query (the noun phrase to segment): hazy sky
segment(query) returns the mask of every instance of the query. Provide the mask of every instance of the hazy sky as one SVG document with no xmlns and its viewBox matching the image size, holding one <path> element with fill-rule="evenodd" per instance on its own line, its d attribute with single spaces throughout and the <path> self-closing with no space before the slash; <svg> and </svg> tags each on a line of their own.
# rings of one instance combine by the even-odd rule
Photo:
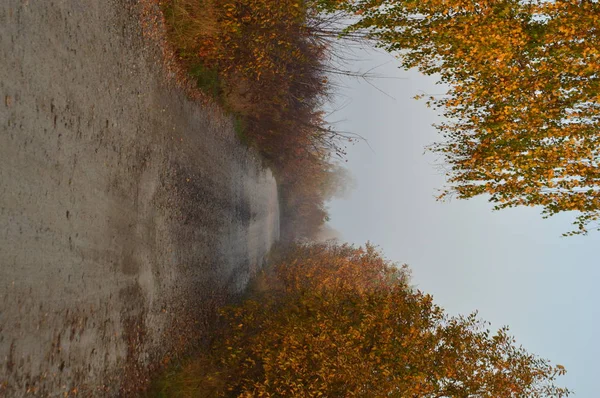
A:
<svg viewBox="0 0 600 398">
<path fill-rule="evenodd" d="M 521 208 L 492 212 L 492 206 L 484 197 L 466 201 L 436 202 L 434 195 L 444 184 L 444 175 L 437 169 L 435 156 L 423 149 L 440 138 L 431 124 L 440 120 L 433 111 L 411 97 L 421 93 L 438 94 L 444 91 L 432 78 L 421 76 L 417 71 L 403 72 L 394 61 L 376 69 L 377 74 L 395 78 L 372 80 L 373 84 L 394 98 L 388 97 L 369 84 L 353 79 L 344 79 L 340 102 L 349 101 L 347 106 L 332 116 L 332 120 L 340 120 L 338 128 L 360 133 L 370 144 L 359 143 L 349 148 L 347 165 L 356 179 L 357 187 L 348 198 L 330 202 L 331 225 L 341 233 L 343 241 L 361 244 L 369 241 L 380 246 L 386 257 L 396 262 L 409 264 L 413 271 L 413 282 L 422 290 L 433 295 L 436 302 L 452 314 L 466 314 L 478 309 L 481 317 L 497 328 L 507 324 L 519 343 L 531 352 L 565 366 L 569 372 L 559 383 L 575 390 L 576 397 L 599 397 L 596 379 L 600 373 L 600 344 L 593 337 L 600 329 L 600 292 L 597 286 L 600 281 L 599 252 L 600 232 L 584 237 L 561 238 L 560 233 L 570 231 L 572 216 L 567 214 L 544 220 L 538 208 Z M 387 54 L 359 53 L 367 61 L 354 64 L 363 71 L 391 60 Z"/>
</svg>

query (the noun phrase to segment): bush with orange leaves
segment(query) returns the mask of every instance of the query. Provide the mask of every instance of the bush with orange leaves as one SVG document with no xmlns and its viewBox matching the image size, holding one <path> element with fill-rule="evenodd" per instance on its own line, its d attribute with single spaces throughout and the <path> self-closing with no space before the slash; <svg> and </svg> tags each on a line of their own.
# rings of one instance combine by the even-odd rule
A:
<svg viewBox="0 0 600 398">
<path fill-rule="evenodd" d="M 347 245 L 322 244 L 300 244 L 292 247 L 276 265 L 258 280 L 251 296 L 240 304 L 222 312 L 230 327 L 214 347 L 210 360 L 202 359 L 204 366 L 186 367 L 202 373 L 186 379 L 194 382 L 186 385 L 189 396 L 290 397 L 340 397 L 351 396 L 374 397 L 567 397 L 570 391 L 554 386 L 555 379 L 566 372 L 561 365 L 552 366 L 548 361 L 530 354 L 516 344 L 504 328 L 494 333 L 485 329 L 486 324 L 475 315 L 450 317 L 432 301 L 432 297 L 410 287 L 408 268 L 398 267 L 383 258 L 372 245 L 360 249 Z"/>
<path fill-rule="evenodd" d="M 199 86 L 217 98 L 225 108 L 243 120 L 244 134 L 277 168 L 297 159 L 316 157 L 322 158 L 343 150 L 337 143 L 343 136 L 330 129 L 323 117 L 321 107 L 330 95 L 330 85 L 327 73 L 333 69 L 328 64 L 333 55 L 329 45 L 337 32 L 325 29 L 310 1 L 296 0 L 273 1 L 269 0 L 167 0 L 162 3 L 168 27 L 169 37 L 182 61 L 198 81 Z"/>
</svg>

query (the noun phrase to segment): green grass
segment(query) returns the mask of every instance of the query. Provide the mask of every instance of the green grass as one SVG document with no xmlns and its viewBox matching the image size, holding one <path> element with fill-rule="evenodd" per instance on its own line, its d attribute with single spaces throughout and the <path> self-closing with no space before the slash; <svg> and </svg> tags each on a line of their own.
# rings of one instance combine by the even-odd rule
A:
<svg viewBox="0 0 600 398">
<path fill-rule="evenodd" d="M 223 90 L 222 84 L 217 70 L 205 67 L 203 64 L 198 63 L 189 68 L 189 74 L 196 82 L 198 88 L 214 98 L 215 99 L 220 101 Z"/>
<path fill-rule="evenodd" d="M 238 138 L 241 143 L 247 146 L 250 146 L 251 142 L 250 138 L 246 133 L 246 128 L 245 123 L 243 117 L 236 115 L 233 121 L 234 125 L 233 126 L 236 134 Z"/>
</svg>

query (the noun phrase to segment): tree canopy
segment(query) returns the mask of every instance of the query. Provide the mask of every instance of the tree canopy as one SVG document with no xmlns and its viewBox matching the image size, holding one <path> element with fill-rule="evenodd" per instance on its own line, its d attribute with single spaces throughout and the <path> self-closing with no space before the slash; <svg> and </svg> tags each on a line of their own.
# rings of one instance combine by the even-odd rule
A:
<svg viewBox="0 0 600 398">
<path fill-rule="evenodd" d="M 446 119 L 438 127 L 444 138 L 431 149 L 441 155 L 448 168 L 448 185 L 441 197 L 455 195 L 459 198 L 468 198 L 487 193 L 498 209 L 522 205 L 543 207 L 543 215 L 548 216 L 565 211 L 577 211 L 576 230 L 568 234 L 586 233 L 589 227 L 598 228 L 596 221 L 600 216 L 600 170 L 599 165 L 600 115 L 600 3 L 595 0 L 403 0 L 321 1 L 321 8 L 327 11 L 342 10 L 357 16 L 349 32 L 362 30 L 381 47 L 399 56 L 404 68 L 416 68 L 428 75 L 437 75 L 450 88 L 446 96 L 428 98 L 428 105 L 439 108 Z"/>
</svg>

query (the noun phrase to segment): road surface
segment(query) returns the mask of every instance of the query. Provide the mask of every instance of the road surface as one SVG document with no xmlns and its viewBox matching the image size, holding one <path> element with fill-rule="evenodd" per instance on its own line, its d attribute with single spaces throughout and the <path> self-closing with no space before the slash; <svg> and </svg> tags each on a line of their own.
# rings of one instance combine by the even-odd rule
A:
<svg viewBox="0 0 600 398">
<path fill-rule="evenodd" d="M 276 183 L 270 171 L 264 168 L 256 154 L 237 143 L 230 118 L 211 106 L 200 106 L 174 85 L 171 71 L 164 67 L 154 31 L 142 29 L 140 13 L 151 22 L 159 10 L 152 3 L 121 0 L 2 0 L 0 10 L 0 396 L 135 396 L 151 371 L 184 353 L 201 336 L 215 311 L 232 294 L 241 291 L 279 233 L 279 213 Z"/>
</svg>

